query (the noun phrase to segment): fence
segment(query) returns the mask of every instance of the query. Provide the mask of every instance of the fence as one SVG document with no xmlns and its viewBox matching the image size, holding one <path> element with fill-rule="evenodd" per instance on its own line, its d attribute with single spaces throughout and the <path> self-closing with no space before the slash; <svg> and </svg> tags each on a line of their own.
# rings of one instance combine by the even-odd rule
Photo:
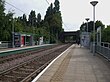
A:
<svg viewBox="0 0 110 82">
<path fill-rule="evenodd" d="M 95 52 L 103 56 L 109 60 L 110 60 L 110 43 L 104 42 L 100 43 L 102 44 L 96 44 L 95 48 Z M 90 49 L 92 53 L 93 47 L 91 42 Z"/>
<path fill-rule="evenodd" d="M 102 45 L 96 45 L 96 52 L 100 54 L 109 60 L 110 60 L 110 43 L 103 42 L 103 43 L 100 44 Z"/>
<path fill-rule="evenodd" d="M 7 41 L 0 41 L 0 48 L 11 48 L 12 46 L 11 42 Z"/>
</svg>

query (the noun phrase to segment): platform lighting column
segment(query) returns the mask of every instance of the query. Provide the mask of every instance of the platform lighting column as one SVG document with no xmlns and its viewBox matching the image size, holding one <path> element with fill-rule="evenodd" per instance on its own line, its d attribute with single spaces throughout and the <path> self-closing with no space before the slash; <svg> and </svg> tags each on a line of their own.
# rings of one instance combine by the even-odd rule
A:
<svg viewBox="0 0 110 82">
<path fill-rule="evenodd" d="M 89 18 L 84 19 L 87 21 L 87 34 L 88 32 L 88 24 Z"/>
<path fill-rule="evenodd" d="M 90 3 L 93 7 L 93 36 L 94 34 L 93 39 L 93 54 L 95 57 L 95 6 L 97 5 L 98 1 L 91 1 Z"/>
</svg>

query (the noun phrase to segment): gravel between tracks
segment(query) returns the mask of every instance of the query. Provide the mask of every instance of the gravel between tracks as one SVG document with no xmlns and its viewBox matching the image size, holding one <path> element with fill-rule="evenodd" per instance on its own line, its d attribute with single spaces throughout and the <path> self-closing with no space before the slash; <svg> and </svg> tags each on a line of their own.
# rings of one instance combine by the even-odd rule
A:
<svg viewBox="0 0 110 82">
<path fill-rule="evenodd" d="M 40 55 L 44 53 L 47 53 L 48 51 L 52 51 L 52 48 L 47 50 L 45 49 L 42 51 L 32 54 L 28 53 L 31 55 L 24 54 L 26 55 L 27 55 L 27 56 L 16 58 L 18 59 L 14 59 L 10 61 L 4 62 L 6 63 L 1 63 L 0 66 L 0 72 L 2 72 L 2 71 L 14 66 L 26 61 L 27 61 L 31 59 Z M 16 54 L 19 55 L 21 54 Z M 58 47 L 58 46 L 57 45 L 57 47 Z M 53 48 L 54 48 L 54 47 L 53 46 Z M 12 54 L 12 56 L 13 56 L 13 55 Z"/>
<path fill-rule="evenodd" d="M 68 46 L 67 45 L 61 45 L 54 48 L 52 48 L 41 52 L 38 52 L 38 53 L 21 58 L 18 58 L 18 59 L 14 60 L 4 63 L 0 66 L 0 70 L 2 72 L 2 71 L 22 63 L 30 60 L 34 58 L 36 58 L 39 57 L 40 59 L 37 59 L 40 60 L 41 59 L 40 56 L 44 55 L 44 60 L 45 60 L 45 57 L 46 57 L 46 62 L 48 58 L 48 54 L 50 53 L 51 55 L 50 56 L 52 56 L 52 54 L 54 54 L 53 56 L 55 55 L 55 56 L 58 56 L 58 54 L 59 54 L 71 45 Z M 10 75 L 11 72 L 9 72 L 5 74 L 9 74 L 9 75 L 5 75 L 5 77 L 8 77 L 8 78 L 13 78 L 14 76 L 13 75 Z M 25 70 L 27 70 L 27 71 L 31 71 L 31 69 L 33 69 L 33 68 L 30 68 L 30 64 L 29 67 L 28 66 L 25 66 L 26 68 L 29 68 L 29 70 L 28 69 L 25 69 Z M 14 71 L 13 69 L 12 72 L 17 74 L 21 74 L 19 72 L 17 72 L 18 70 L 17 71 L 16 70 Z M 20 76 L 18 75 L 18 76 L 16 76 L 17 78 L 21 78 L 22 76 Z M 41 63 L 45 63 L 44 61 L 41 61 Z M 28 73 L 24 73 L 24 75 L 27 75 Z M 47 54 L 47 56 L 45 56 L 45 54 Z M 20 70 L 24 70 L 24 69 L 20 69 Z M 16 81 L 12 81 L 12 82 L 16 82 Z M 40 61 L 38 65 L 40 64 Z M 0 82 L 3 82 L 0 80 Z M 2 77 L 4 76 L 3 74 Z M 56 53 L 57 55 L 55 55 Z M 48 54 L 47 54 L 48 53 Z M 51 58 L 50 58 L 51 59 Z M 33 62 L 34 63 L 34 62 Z M 19 77 L 18 76 L 19 76 Z M 4 81 L 3 81 L 4 82 Z"/>
</svg>

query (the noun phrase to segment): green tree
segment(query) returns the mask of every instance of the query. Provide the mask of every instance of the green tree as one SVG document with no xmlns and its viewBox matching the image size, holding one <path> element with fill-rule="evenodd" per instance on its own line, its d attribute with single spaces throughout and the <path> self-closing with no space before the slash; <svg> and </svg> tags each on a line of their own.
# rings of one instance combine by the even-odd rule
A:
<svg viewBox="0 0 110 82">
<path fill-rule="evenodd" d="M 55 0 L 54 5 L 55 5 L 54 10 L 55 12 L 59 12 L 60 6 L 60 2 L 57 0 Z"/>
<path fill-rule="evenodd" d="M 104 30 L 105 26 L 101 21 L 97 20 L 95 24 L 95 29 L 97 30 L 98 27 L 101 27 L 102 30 L 103 28 Z"/>
<path fill-rule="evenodd" d="M 28 20 L 29 26 L 34 26 L 35 28 L 36 24 L 36 15 L 35 11 L 31 10 L 31 12 L 30 12 Z"/>
<path fill-rule="evenodd" d="M 3 29 L 5 25 L 4 24 L 3 22 L 5 18 L 5 16 L 4 9 L 5 11 L 4 3 L 6 3 L 2 0 L 0 0 L 0 40 L 3 40 L 4 37 L 3 36 L 4 33 L 3 32 L 4 29 Z"/>
<path fill-rule="evenodd" d="M 82 25 L 81 23 L 80 30 L 83 32 L 87 32 L 87 23 L 82 22 L 84 23 Z M 89 21 L 91 22 L 88 22 L 88 32 L 92 32 L 93 30 L 93 21 Z"/>
<path fill-rule="evenodd" d="M 41 21 L 41 15 L 42 14 L 38 13 L 37 18 L 37 22 L 40 23 Z"/>
<path fill-rule="evenodd" d="M 23 32 L 24 26 L 21 20 L 21 16 L 20 18 L 18 17 L 19 18 L 14 18 L 13 20 L 14 28 L 15 32 L 19 32 L 19 33 Z"/>
<path fill-rule="evenodd" d="M 37 26 L 38 28 L 42 26 L 40 24 L 41 22 L 41 14 L 39 12 L 37 15 Z"/>
<path fill-rule="evenodd" d="M 22 14 L 24 15 L 17 18 L 17 23 L 21 26 L 22 24 L 23 29 L 22 27 L 22 32 L 26 32 L 27 28 L 28 24 L 27 26 L 28 22 L 27 24 L 27 18 L 25 14 Z"/>
<path fill-rule="evenodd" d="M 3 33 L 2 36 L 2 40 L 7 41 L 11 41 L 12 37 L 11 39 L 12 33 L 12 28 L 13 20 L 12 22 L 13 18 L 13 16 L 14 12 L 13 14 L 10 10 L 7 15 L 6 13 L 6 16 L 4 18 L 4 22 L 2 22 L 4 25 L 2 32 Z"/>
<path fill-rule="evenodd" d="M 89 21 L 91 22 L 88 22 L 88 32 L 91 32 L 91 41 L 93 41 L 93 36 L 94 38 L 93 33 L 93 21 Z M 97 20 L 95 23 L 95 31 L 97 31 L 97 28 L 100 27 L 103 29 L 105 28 L 105 26 L 101 21 Z M 87 23 L 83 23 L 80 27 L 80 31 L 83 32 L 87 32 Z"/>
<path fill-rule="evenodd" d="M 102 34 L 102 42 L 109 42 L 110 44 L 110 25 L 108 25 L 107 28 L 103 29 Z"/>
<path fill-rule="evenodd" d="M 51 42 L 56 42 L 54 41 L 58 40 L 58 38 L 59 34 L 63 31 L 62 24 L 62 19 L 60 9 L 60 4 L 58 0 L 55 0 L 54 5 L 54 7 L 52 3 L 50 5 L 47 9 L 46 14 L 43 21 L 41 18 L 41 14 L 39 13 L 38 12 L 37 17 L 36 19 L 36 15 L 35 11 L 31 10 L 28 19 L 24 13 L 23 16 L 19 16 L 18 18 L 13 18 L 13 14 L 15 13 L 11 12 L 10 12 L 7 14 L 4 13 L 5 8 L 4 6 L 4 2 L 5 4 L 4 0 L 0 0 L 0 28 L 1 26 L 0 31 L 0 38 L 1 36 L 0 40 L 10 40 L 12 39 L 11 35 L 12 37 L 13 26 L 14 28 L 14 32 L 20 32 L 20 33 L 24 32 L 28 33 L 32 33 L 36 34 L 35 33 L 39 36 L 44 36 L 46 41 L 47 41 L 48 38 L 49 40 L 50 38 Z"/>
<path fill-rule="evenodd" d="M 58 41 L 58 37 L 59 35 L 63 30 L 62 25 L 62 21 L 61 12 L 59 11 L 60 9 L 60 4 L 58 0 L 55 0 L 54 4 L 54 8 L 53 5 L 52 3 L 51 3 L 46 12 L 45 19 L 44 20 L 48 22 L 49 26 L 49 33 L 51 34 L 50 41 L 52 43 Z"/>
<path fill-rule="evenodd" d="M 49 7 L 47 9 L 46 14 L 44 20 L 46 20 L 47 21 L 49 17 L 53 14 L 53 4 L 51 3 Z"/>
<path fill-rule="evenodd" d="M 25 14 L 24 13 L 22 19 L 24 27 L 26 27 L 27 23 L 27 18 Z"/>
<path fill-rule="evenodd" d="M 100 27 L 103 29 L 105 28 L 105 26 L 101 21 L 97 20 L 95 23 L 95 32 L 99 26 Z M 93 21 L 89 21 L 91 22 L 88 22 L 88 32 L 93 32 Z M 80 30 L 83 31 L 87 32 L 87 23 L 83 23 L 80 27 Z"/>
</svg>

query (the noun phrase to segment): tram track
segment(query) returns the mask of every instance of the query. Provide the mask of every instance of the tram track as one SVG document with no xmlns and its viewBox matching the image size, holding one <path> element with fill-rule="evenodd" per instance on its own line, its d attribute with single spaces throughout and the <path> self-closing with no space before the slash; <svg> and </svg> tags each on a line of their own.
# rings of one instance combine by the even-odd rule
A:
<svg viewBox="0 0 110 82">
<path fill-rule="evenodd" d="M 35 57 L 34 57 L 29 60 L 17 65 L 17 66 L 11 68 L 0 73 L 0 82 L 8 82 L 6 81 L 11 82 L 30 82 L 33 78 L 34 80 L 35 75 L 36 77 L 38 73 L 39 74 L 50 62 L 62 52 L 70 46 L 71 45 L 64 44 L 66 45 L 61 45 L 47 50 L 39 52 L 39 55 Z"/>
</svg>

